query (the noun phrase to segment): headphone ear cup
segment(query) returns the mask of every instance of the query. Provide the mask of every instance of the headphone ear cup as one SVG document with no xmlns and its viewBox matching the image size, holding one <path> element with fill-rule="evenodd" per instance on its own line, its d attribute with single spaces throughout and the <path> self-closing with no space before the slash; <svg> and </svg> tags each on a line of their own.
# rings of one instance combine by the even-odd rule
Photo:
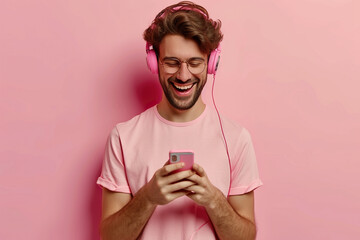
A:
<svg viewBox="0 0 360 240">
<path fill-rule="evenodd" d="M 158 74 L 158 65 L 157 58 L 156 54 L 154 50 L 149 50 L 146 57 L 147 65 L 150 70 L 153 74 Z"/>
<path fill-rule="evenodd" d="M 215 49 L 211 52 L 208 63 L 208 74 L 215 74 L 217 70 L 220 59 L 220 52 L 221 52 L 219 48 L 218 48 L 216 49 Z"/>
</svg>

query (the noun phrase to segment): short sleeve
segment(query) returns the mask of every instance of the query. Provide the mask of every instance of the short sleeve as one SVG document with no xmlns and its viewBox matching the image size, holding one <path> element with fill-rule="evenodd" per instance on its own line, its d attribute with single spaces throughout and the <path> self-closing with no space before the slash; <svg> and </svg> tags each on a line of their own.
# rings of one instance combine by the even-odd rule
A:
<svg viewBox="0 0 360 240">
<path fill-rule="evenodd" d="M 237 142 L 237 148 L 236 152 L 235 157 L 232 161 L 231 187 L 229 195 L 237 195 L 244 194 L 253 190 L 261 186 L 262 184 L 259 175 L 257 163 L 255 153 L 250 134 L 247 129 L 243 128 L 240 134 L 239 138 Z"/>
<path fill-rule="evenodd" d="M 105 149 L 105 153 L 103 161 L 102 170 L 101 174 L 97 181 L 98 185 L 106 188 L 112 191 L 119 192 L 127 193 L 131 193 L 126 177 L 126 175 L 122 153 L 119 134 L 116 125 L 112 130 L 108 137 Z"/>
</svg>

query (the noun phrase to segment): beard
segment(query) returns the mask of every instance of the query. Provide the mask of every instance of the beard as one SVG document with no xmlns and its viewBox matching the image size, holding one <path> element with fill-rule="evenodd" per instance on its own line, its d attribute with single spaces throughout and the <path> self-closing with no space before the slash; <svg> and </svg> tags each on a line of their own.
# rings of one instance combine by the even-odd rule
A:
<svg viewBox="0 0 360 240">
<path fill-rule="evenodd" d="M 169 103 L 175 108 L 179 110 L 187 110 L 193 107 L 198 100 L 205 85 L 207 81 L 207 73 L 204 80 L 202 82 L 199 78 L 193 77 L 185 82 L 178 80 L 175 76 L 171 77 L 166 80 L 160 81 L 163 91 Z M 174 93 L 174 88 L 173 83 L 184 84 L 193 84 L 192 89 L 192 94 L 188 96 L 179 96 Z"/>
</svg>

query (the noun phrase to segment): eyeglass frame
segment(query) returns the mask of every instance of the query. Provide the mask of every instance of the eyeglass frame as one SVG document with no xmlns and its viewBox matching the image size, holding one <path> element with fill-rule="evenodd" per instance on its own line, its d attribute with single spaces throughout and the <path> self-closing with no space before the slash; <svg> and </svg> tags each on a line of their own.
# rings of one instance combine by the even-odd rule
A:
<svg viewBox="0 0 360 240">
<path fill-rule="evenodd" d="M 165 57 L 161 60 L 159 60 L 159 63 L 163 66 L 165 73 L 174 75 L 174 74 L 178 73 L 181 68 L 181 64 L 184 63 L 186 63 L 187 68 L 190 73 L 196 75 L 203 73 L 206 68 L 206 60 L 200 57 L 193 57 L 188 59 L 184 61 L 174 57 Z M 193 61 L 191 60 L 201 60 L 203 65 L 204 65 L 202 71 L 196 74 L 192 72 L 189 68 L 189 61 Z M 164 65 L 167 65 L 163 62 L 165 58 L 165 60 L 170 60 L 177 61 L 178 63 L 178 70 L 176 72 L 172 73 L 167 72 L 165 69 Z"/>
</svg>

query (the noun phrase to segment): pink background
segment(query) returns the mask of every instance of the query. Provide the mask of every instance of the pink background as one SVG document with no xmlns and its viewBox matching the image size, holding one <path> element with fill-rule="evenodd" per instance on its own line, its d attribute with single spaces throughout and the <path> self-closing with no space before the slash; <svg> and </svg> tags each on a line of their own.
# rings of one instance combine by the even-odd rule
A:
<svg viewBox="0 0 360 240">
<path fill-rule="evenodd" d="M 105 142 L 109 132 L 116 123 L 128 119 L 159 101 L 160 90 L 156 78 L 147 70 L 145 60 L 145 43 L 142 39 L 142 33 L 159 11 L 174 1 L 70 1 L 10 0 L 1 2 L 0 18 L 0 239 L 99 239 L 97 228 L 100 216 L 101 190 L 95 183 L 100 171 Z M 341 0 L 253 1 L 202 1 L 197 2 L 207 7 L 211 16 L 222 20 L 224 37 L 221 62 L 216 81 L 215 95 L 219 109 L 249 129 L 252 134 L 262 179 L 265 185 L 256 191 L 256 213 L 258 225 L 258 239 L 358 239 L 360 232 L 360 193 L 359 189 L 360 157 L 360 59 L 360 1 Z M 205 90 L 205 100 L 209 102 L 210 90 L 209 85 Z"/>
</svg>

